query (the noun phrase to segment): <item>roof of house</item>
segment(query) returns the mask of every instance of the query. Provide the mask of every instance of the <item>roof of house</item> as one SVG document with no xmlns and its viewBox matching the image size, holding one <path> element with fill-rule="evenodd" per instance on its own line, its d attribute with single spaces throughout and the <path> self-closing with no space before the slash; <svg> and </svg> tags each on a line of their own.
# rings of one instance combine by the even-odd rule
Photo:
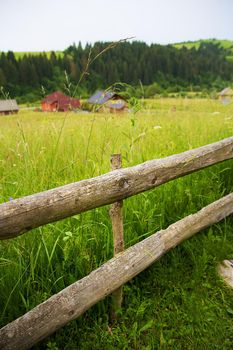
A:
<svg viewBox="0 0 233 350">
<path fill-rule="evenodd" d="M 63 93 L 58 91 L 49 95 L 42 100 L 42 103 L 52 104 L 56 102 L 60 105 L 58 106 L 65 106 L 70 105 L 73 107 L 80 107 L 80 100 L 76 98 L 72 98 L 68 96 L 67 96 Z"/>
<path fill-rule="evenodd" d="M 89 103 L 101 105 L 105 103 L 111 99 L 121 99 L 125 100 L 123 97 L 112 91 L 103 91 L 99 90 L 95 92 L 88 100 Z"/>
<path fill-rule="evenodd" d="M 17 104 L 16 100 L 12 99 L 8 99 L 10 100 L 0 100 L 0 112 L 14 111 L 18 111 L 19 109 L 18 105 Z"/>
<path fill-rule="evenodd" d="M 221 96 L 232 96 L 233 94 L 233 89 L 229 87 L 227 87 L 223 89 L 219 94 Z"/>
<path fill-rule="evenodd" d="M 42 102 L 49 103 L 53 103 L 57 101 L 63 100 L 68 98 L 70 98 L 63 93 L 58 91 L 56 92 L 55 92 L 45 97 L 42 101 Z"/>
<path fill-rule="evenodd" d="M 126 106 L 125 102 L 121 102 L 123 103 L 115 103 L 108 105 L 109 108 L 115 110 L 120 110 L 124 109 L 125 105 Z"/>
</svg>

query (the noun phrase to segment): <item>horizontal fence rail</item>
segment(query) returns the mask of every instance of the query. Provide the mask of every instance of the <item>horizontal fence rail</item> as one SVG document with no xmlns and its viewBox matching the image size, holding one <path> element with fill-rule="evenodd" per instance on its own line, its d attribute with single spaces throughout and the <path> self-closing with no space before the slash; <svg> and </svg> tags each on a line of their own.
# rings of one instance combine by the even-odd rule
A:
<svg viewBox="0 0 233 350">
<path fill-rule="evenodd" d="M 0 205 L 0 239 L 5 239 L 12 238 L 39 226 L 60 220 L 67 217 L 95 208 L 121 200 L 158 186 L 169 181 L 228 159 L 233 158 L 233 136 L 221 141 L 175 155 L 170 156 L 162 159 L 148 161 L 136 166 L 113 171 L 104 175 L 70 184 L 50 190 L 14 200 Z"/>
<path fill-rule="evenodd" d="M 82 314 L 93 305 L 111 293 L 125 283 L 144 270 L 168 251 L 201 230 L 219 221 L 233 213 L 233 192 L 207 206 L 195 214 L 190 215 L 171 225 L 167 229 L 159 231 L 149 237 L 129 248 L 125 252 L 121 253 L 82 279 L 74 283 L 36 307 L 21 317 L 0 329 L 0 350 L 21 350 L 28 349 L 38 342 L 54 332 L 71 320 L 73 320 Z"/>
</svg>

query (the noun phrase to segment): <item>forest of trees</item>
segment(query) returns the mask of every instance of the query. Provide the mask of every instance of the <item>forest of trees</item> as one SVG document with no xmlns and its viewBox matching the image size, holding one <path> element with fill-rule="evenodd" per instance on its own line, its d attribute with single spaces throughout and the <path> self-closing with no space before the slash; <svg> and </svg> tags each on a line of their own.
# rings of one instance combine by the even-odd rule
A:
<svg viewBox="0 0 233 350">
<path fill-rule="evenodd" d="M 97 89 L 105 89 L 118 81 L 136 87 L 143 86 L 147 96 L 174 91 L 191 90 L 196 91 L 204 89 L 214 89 L 218 90 L 233 81 L 233 61 L 227 60 L 228 51 L 215 44 L 202 42 L 198 49 L 194 47 L 190 49 L 184 48 L 178 49 L 171 45 L 166 46 L 154 44 L 148 45 L 142 42 L 130 42 L 119 43 L 108 49 L 109 43 L 100 42 L 82 47 L 81 43 L 71 45 L 61 55 L 54 52 L 48 53 L 29 54 L 17 59 L 12 51 L 0 54 L 0 83 L 1 91 L 7 92 L 10 96 L 19 98 L 21 102 L 31 101 L 40 99 L 43 95 L 58 90 L 67 91 L 78 96 L 86 97 Z M 83 79 L 79 82 L 82 75 Z"/>
</svg>

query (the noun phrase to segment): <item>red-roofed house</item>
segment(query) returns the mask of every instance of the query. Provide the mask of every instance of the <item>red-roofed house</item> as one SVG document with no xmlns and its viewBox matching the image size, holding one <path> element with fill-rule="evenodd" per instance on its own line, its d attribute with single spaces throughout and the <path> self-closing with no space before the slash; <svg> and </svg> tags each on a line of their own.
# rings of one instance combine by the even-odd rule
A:
<svg viewBox="0 0 233 350">
<path fill-rule="evenodd" d="M 41 106 L 43 111 L 51 111 L 53 112 L 58 111 L 62 111 L 62 112 L 66 111 L 79 109 L 81 107 L 80 100 L 78 99 L 67 96 L 61 92 L 55 92 L 45 97 L 41 102 Z"/>
</svg>

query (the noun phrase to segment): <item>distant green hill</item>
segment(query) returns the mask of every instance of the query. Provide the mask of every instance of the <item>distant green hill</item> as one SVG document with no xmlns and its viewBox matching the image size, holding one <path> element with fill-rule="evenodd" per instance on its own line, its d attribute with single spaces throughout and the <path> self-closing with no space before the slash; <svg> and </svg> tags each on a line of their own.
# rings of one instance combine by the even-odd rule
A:
<svg viewBox="0 0 233 350">
<path fill-rule="evenodd" d="M 84 46 L 73 44 L 63 51 L 56 51 L 54 56 L 51 51 L 41 52 L 37 51 L 19 52 L 6 52 L 0 54 L 0 86 L 6 93 L 18 98 L 23 103 L 39 100 L 44 95 L 58 90 L 86 97 L 97 90 L 111 87 L 117 91 L 127 92 L 129 96 L 142 96 L 141 85 L 145 86 L 145 96 L 150 97 L 158 94 L 183 93 L 187 91 L 196 92 L 202 91 L 206 94 L 222 90 L 225 86 L 232 86 L 233 76 L 233 41 L 207 40 L 201 40 L 194 42 L 179 43 L 172 45 L 149 44 L 137 41 L 119 43 L 119 45 L 112 45 L 108 42 L 98 42 Z M 179 49 L 183 46 L 189 47 L 186 49 Z M 125 84 L 115 84 L 120 82 Z"/>
<path fill-rule="evenodd" d="M 187 47 L 188 48 L 196 47 L 197 48 L 199 47 L 201 43 L 208 43 L 219 44 L 220 46 L 221 47 L 225 49 L 231 49 L 233 53 L 233 41 L 229 40 L 208 39 L 201 39 L 203 40 L 191 41 L 178 43 L 174 43 L 173 46 L 175 46 L 177 48 Z"/>
<path fill-rule="evenodd" d="M 229 51 L 230 55 L 226 57 L 233 60 L 233 40 L 229 40 L 209 39 L 201 39 L 201 40 L 176 43 L 172 44 L 172 46 L 179 49 L 183 47 L 190 49 L 194 47 L 198 49 L 201 43 L 210 43 L 217 44 L 222 48 L 228 51 Z M 14 52 L 16 59 L 22 58 L 24 56 L 36 56 L 42 53 L 45 53 L 48 58 L 49 58 L 52 51 L 33 51 L 31 52 Z M 65 56 L 63 51 L 55 51 L 56 55 L 61 57 Z"/>
<path fill-rule="evenodd" d="M 228 51 L 230 53 L 225 57 L 229 60 L 232 60 L 233 62 L 233 42 L 232 40 L 228 40 L 210 39 L 201 39 L 203 40 L 192 41 L 177 43 L 173 44 L 173 46 L 179 49 L 183 47 L 190 49 L 194 47 L 198 49 L 202 42 L 203 43 L 212 43 L 218 45 L 222 48 Z"/>
<path fill-rule="evenodd" d="M 50 57 L 52 51 L 46 51 L 42 52 L 41 50 L 41 52 L 37 51 L 34 51 L 30 52 L 14 52 L 15 57 L 17 60 L 23 57 L 24 56 L 39 56 L 37 55 L 45 53 L 48 58 Z M 64 55 L 63 51 L 54 51 L 57 57 L 59 57 L 57 56 L 63 57 Z"/>
</svg>

